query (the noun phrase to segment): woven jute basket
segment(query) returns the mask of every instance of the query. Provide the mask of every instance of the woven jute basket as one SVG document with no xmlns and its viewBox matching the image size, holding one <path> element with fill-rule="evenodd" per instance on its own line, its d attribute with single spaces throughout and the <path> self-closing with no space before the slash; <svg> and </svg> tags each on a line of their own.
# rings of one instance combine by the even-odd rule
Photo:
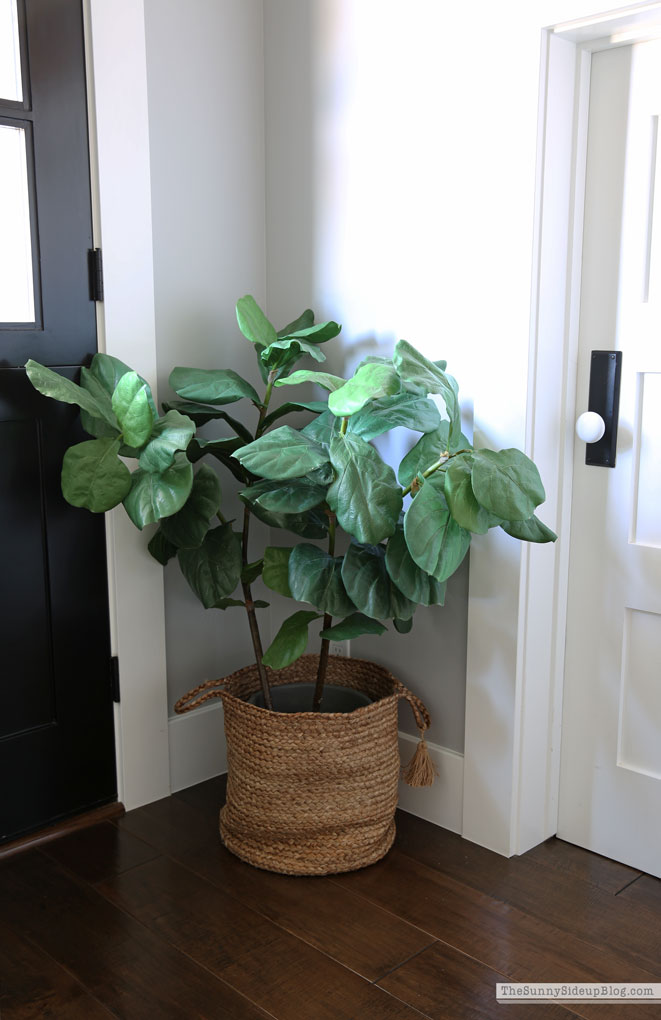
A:
<svg viewBox="0 0 661 1020">
<path fill-rule="evenodd" d="M 422 702 L 384 668 L 368 661 L 330 656 L 326 683 L 357 689 L 371 696 L 372 703 L 348 713 L 274 712 L 248 703 L 245 699 L 260 688 L 256 666 L 248 666 L 227 677 L 198 686 L 178 702 L 174 711 L 185 712 L 219 696 L 223 701 L 228 762 L 227 801 L 220 814 L 220 833 L 227 848 L 248 863 L 266 870 L 295 875 L 317 875 L 350 871 L 373 863 L 385 855 L 394 841 L 400 765 L 398 746 L 397 705 L 402 698 L 409 702 L 422 737 L 430 718 Z M 287 668 L 268 672 L 270 685 L 315 681 L 319 657 L 307 654 Z M 424 778 L 417 767 L 411 784 L 427 785 L 433 778 L 428 764 Z M 426 756 L 424 738 L 418 751 Z"/>
</svg>

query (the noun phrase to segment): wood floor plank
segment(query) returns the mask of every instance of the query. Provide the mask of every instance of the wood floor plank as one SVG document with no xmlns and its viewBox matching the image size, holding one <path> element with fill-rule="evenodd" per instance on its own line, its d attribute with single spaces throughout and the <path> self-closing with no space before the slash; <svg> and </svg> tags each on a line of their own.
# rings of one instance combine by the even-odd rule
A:
<svg viewBox="0 0 661 1020">
<path fill-rule="evenodd" d="M 372 982 L 431 943 L 430 936 L 404 921 L 386 914 L 378 906 L 363 903 L 349 892 L 327 885 L 325 878 L 292 878 L 256 869 L 242 862 L 226 850 L 215 827 L 210 831 L 209 819 L 215 816 L 217 809 L 216 790 L 211 794 L 211 785 L 203 784 L 205 789 L 195 788 L 192 799 L 177 796 L 128 814 L 121 824 L 124 830 L 129 825 L 163 853 L 182 861 L 189 868 L 290 932 Z"/>
<path fill-rule="evenodd" d="M 155 848 L 115 825 L 106 822 L 77 832 L 62 838 L 41 848 L 46 855 L 63 865 L 79 877 L 91 883 L 97 882 L 151 859 L 159 853 Z"/>
<path fill-rule="evenodd" d="M 101 1002 L 117 1016 L 131 1020 L 190 1017 L 247 1020 L 264 1020 L 270 1015 L 106 900 L 94 888 L 80 883 L 42 853 L 33 852 L 10 859 L 0 866 L 0 900 L 5 921 L 65 968 Z"/>
<path fill-rule="evenodd" d="M 576 888 L 583 883 L 599 887 L 607 893 L 615 894 L 640 874 L 634 869 L 555 838 L 549 840 L 519 857 L 506 858 L 464 839 L 460 836 L 406 812 L 397 811 L 397 846 L 411 856 L 463 880 L 472 874 L 480 876 L 481 881 L 501 882 L 532 865 L 547 868 L 560 875 L 570 888 Z"/>
<path fill-rule="evenodd" d="M 431 944 L 432 938 L 414 926 L 320 877 L 291 877 L 258 870 L 236 858 L 219 842 L 218 847 L 198 849 L 186 857 L 186 866 L 283 928 L 369 980 L 374 981 Z"/>
<path fill-rule="evenodd" d="M 248 908 L 234 898 L 167 857 L 161 857 L 102 883 L 98 888 L 156 934 L 265 1008 L 281 1020 L 389 1020 L 411 1020 L 419 1014 L 383 990 L 370 983 Z"/>
<path fill-rule="evenodd" d="M 561 840 L 555 836 L 522 855 L 526 861 L 552 868 L 568 878 L 580 880 L 599 887 L 607 893 L 616 894 L 642 873 L 635 869 Z"/>
<path fill-rule="evenodd" d="M 334 882 L 373 901 L 476 960 L 516 981 L 654 981 L 654 972 L 621 957 L 605 946 L 591 944 L 575 937 L 549 923 L 522 911 L 510 904 L 493 898 L 407 856 L 395 848 L 385 860 L 359 872 L 333 878 Z"/>
<path fill-rule="evenodd" d="M 628 903 L 622 894 L 616 896 L 593 884 L 573 877 L 559 868 L 544 867 L 526 855 L 507 859 L 442 830 L 425 840 L 420 833 L 420 827 L 408 817 L 400 820 L 397 847 L 420 862 L 485 894 L 551 924 L 566 933 L 610 950 L 624 961 L 646 968 L 656 968 L 661 957 L 661 926 L 651 910 Z"/>
<path fill-rule="evenodd" d="M 226 795 L 227 775 L 224 774 L 177 792 L 173 796 L 206 813 L 217 814 L 221 806 L 225 803 Z"/>
<path fill-rule="evenodd" d="M 43 952 L 0 919 L 0 1016 L 5 1020 L 40 1020 L 44 1017 L 55 1017 L 61 1020 L 107 1020 L 114 1015 L 94 999 L 82 985 Z"/>
<path fill-rule="evenodd" d="M 183 858 L 200 847 L 216 847 L 220 841 L 219 828 L 219 805 L 215 806 L 207 811 L 200 811 L 178 796 L 171 796 L 131 811 L 115 823 L 121 831 L 130 833 L 163 853 Z"/>
<path fill-rule="evenodd" d="M 661 922 L 661 880 L 651 875 L 642 875 L 618 894 L 618 898 L 631 904 L 635 904 L 655 913 L 660 924 Z"/>
<path fill-rule="evenodd" d="M 505 980 L 503 976 L 448 946 L 437 943 L 380 981 L 380 985 L 434 1020 L 526 1020 L 522 1004 L 502 1005 L 496 1001 L 496 984 Z M 530 1014 L 536 1020 L 572 1020 L 572 1014 L 560 1006 L 552 1004 L 534 1004 Z"/>
</svg>

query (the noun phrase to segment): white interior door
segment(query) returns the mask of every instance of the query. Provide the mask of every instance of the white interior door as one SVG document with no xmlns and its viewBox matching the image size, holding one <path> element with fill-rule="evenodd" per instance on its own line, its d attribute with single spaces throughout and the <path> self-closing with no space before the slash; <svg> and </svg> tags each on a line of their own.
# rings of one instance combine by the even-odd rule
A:
<svg viewBox="0 0 661 1020">
<path fill-rule="evenodd" d="M 576 439 L 575 453 L 558 835 L 562 838 L 661 877 L 661 185 L 661 151 L 657 154 L 658 123 L 661 112 L 661 41 L 652 41 L 595 53 L 592 58 L 577 388 L 578 411 L 586 410 L 592 349 L 622 350 L 621 403 L 616 467 L 606 468 L 585 465 L 585 444 Z"/>
</svg>

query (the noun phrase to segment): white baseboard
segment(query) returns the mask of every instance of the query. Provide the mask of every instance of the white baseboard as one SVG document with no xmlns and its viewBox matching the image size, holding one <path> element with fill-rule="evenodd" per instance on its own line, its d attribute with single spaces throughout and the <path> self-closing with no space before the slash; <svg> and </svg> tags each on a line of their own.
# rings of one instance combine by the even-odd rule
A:
<svg viewBox="0 0 661 1020">
<path fill-rule="evenodd" d="M 400 781 L 399 788 L 399 807 L 402 809 L 451 831 L 462 834 L 464 755 L 427 741 L 427 747 L 432 760 L 438 770 L 438 776 L 431 787 L 413 788 Z M 407 764 L 415 753 L 419 738 L 399 731 L 400 757 L 403 765 Z"/>
<path fill-rule="evenodd" d="M 186 714 L 169 718 L 170 769 L 171 791 L 176 792 L 228 771 L 223 724 L 222 705 L 218 702 Z M 462 755 L 438 745 L 428 742 L 428 750 L 439 774 L 431 788 L 413 788 L 400 781 L 399 790 L 399 806 L 404 810 L 454 832 L 462 833 L 463 768 L 464 760 Z M 419 738 L 400 732 L 399 737 L 400 756 L 403 764 L 407 763 L 415 752 Z"/>
<path fill-rule="evenodd" d="M 218 701 L 185 714 L 169 718 L 170 776 L 171 789 L 173 793 L 209 779 L 227 771 L 226 744 L 224 730 L 222 705 Z"/>
</svg>

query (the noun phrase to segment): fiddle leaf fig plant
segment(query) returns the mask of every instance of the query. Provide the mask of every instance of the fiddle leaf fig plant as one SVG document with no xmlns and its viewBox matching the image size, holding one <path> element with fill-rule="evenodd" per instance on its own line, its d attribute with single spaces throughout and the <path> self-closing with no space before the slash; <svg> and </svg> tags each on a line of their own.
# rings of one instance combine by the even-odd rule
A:
<svg viewBox="0 0 661 1020">
<path fill-rule="evenodd" d="M 137 529 L 155 525 L 148 544 L 149 552 L 163 565 L 174 559 L 205 609 L 245 609 L 265 704 L 272 708 L 266 666 L 280 670 L 304 653 L 312 629 L 321 639 L 314 709 L 321 705 L 330 641 L 384 633 L 389 620 L 401 634 L 410 631 L 417 606 L 443 605 L 447 581 L 462 563 L 473 536 L 498 527 L 516 539 L 543 544 L 557 538 L 534 514 L 546 495 L 536 466 L 522 451 L 476 449 L 462 432 L 458 388 L 444 361 L 432 361 L 403 339 L 396 344 L 392 358 L 367 356 L 348 380 L 316 368 L 296 368 L 303 359 L 324 363 L 323 345 L 337 336 L 342 328 L 334 321 L 315 323 L 311 309 L 278 331 L 252 296 L 237 301 L 238 328 L 255 349 L 261 385 L 258 389 L 231 368 L 174 367 L 169 382 L 178 398 L 165 403 L 160 416 L 147 382 L 128 366 L 110 355 L 97 354 L 77 385 L 30 359 L 25 367 L 33 386 L 46 396 L 80 406 L 82 425 L 92 438 L 67 449 L 62 466 L 62 493 L 72 505 L 100 513 L 122 504 Z M 264 652 L 257 612 L 269 604 L 253 598 L 251 586 L 259 576 L 266 587 L 298 604 Z M 290 545 L 266 546 L 260 559 L 248 561 L 251 517 L 290 533 Z M 396 468 L 385 461 L 371 441 L 394 428 L 406 428 L 416 440 Z M 238 524 L 224 516 L 219 466 L 239 482 L 244 519 Z M 275 388 L 318 385 L 327 399 L 297 400 L 295 394 L 274 410 L 269 409 Z M 252 429 L 224 409 L 241 401 L 253 405 Z M 336 549 L 339 528 L 349 537 L 343 554 Z M 216 423 L 224 433 L 211 438 L 199 431 Z"/>
</svg>

